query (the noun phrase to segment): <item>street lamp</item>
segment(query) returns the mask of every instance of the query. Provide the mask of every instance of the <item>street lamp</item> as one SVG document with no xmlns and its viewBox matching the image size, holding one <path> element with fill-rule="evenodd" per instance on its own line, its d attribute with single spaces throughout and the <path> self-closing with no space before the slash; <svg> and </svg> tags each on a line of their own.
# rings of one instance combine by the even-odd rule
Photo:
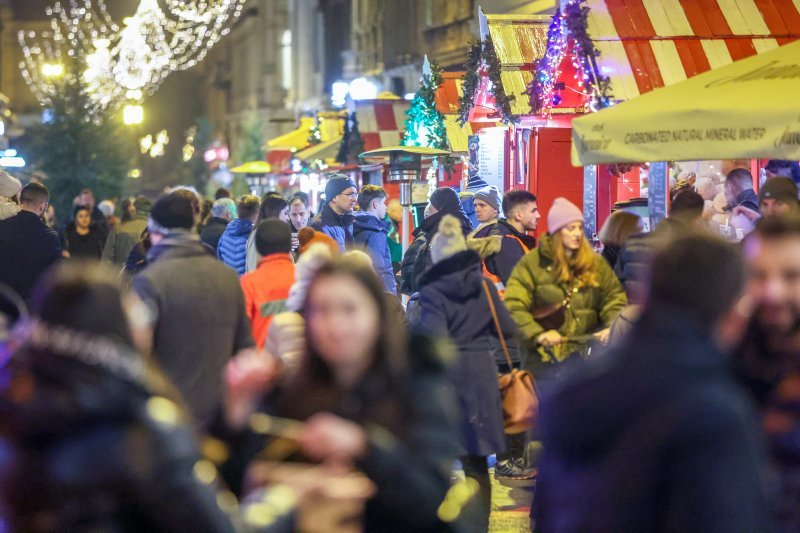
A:
<svg viewBox="0 0 800 533">
<path fill-rule="evenodd" d="M 124 107 L 123 112 L 123 120 L 125 125 L 137 125 L 141 124 L 144 120 L 144 110 L 142 106 L 137 104 L 129 104 Z"/>
<path fill-rule="evenodd" d="M 408 238 L 410 233 L 409 220 L 409 213 L 412 202 L 412 182 L 420 180 L 422 171 L 422 160 L 448 156 L 449 152 L 432 148 L 407 146 L 393 146 L 370 151 L 360 154 L 364 158 L 382 158 L 389 157 L 389 182 L 400 183 L 400 202 L 402 206 L 402 250 L 404 255 L 408 247 Z"/>
</svg>

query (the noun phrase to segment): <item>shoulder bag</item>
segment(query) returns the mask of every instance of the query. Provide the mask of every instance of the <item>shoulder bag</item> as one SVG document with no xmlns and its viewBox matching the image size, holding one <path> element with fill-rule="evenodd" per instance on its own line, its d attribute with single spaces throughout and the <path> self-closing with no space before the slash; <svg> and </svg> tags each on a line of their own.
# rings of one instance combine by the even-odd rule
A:
<svg viewBox="0 0 800 533">
<path fill-rule="evenodd" d="M 502 400 L 505 432 L 511 434 L 519 433 L 534 428 L 538 417 L 539 399 L 536 389 L 533 376 L 530 372 L 514 368 L 507 346 L 503 332 L 499 322 L 494 303 L 487 281 L 483 279 L 483 285 L 495 326 L 510 372 L 506 374 L 501 374 L 498 379 Z"/>
</svg>

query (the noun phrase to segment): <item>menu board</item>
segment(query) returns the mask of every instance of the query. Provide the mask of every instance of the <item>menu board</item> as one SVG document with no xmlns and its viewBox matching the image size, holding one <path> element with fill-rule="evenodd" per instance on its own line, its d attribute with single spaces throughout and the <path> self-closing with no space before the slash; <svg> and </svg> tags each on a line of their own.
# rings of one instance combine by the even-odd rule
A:
<svg viewBox="0 0 800 533">
<path fill-rule="evenodd" d="M 489 185 L 495 185 L 502 195 L 504 191 L 506 161 L 505 154 L 505 130 L 501 128 L 489 128 L 481 131 L 479 135 L 473 135 L 468 138 L 468 180 L 467 189 L 473 191 Z"/>
<path fill-rule="evenodd" d="M 597 179 L 598 171 L 596 165 L 588 165 L 584 167 L 583 182 L 583 208 L 585 224 L 585 233 L 588 239 L 595 242 L 597 239 L 597 212 L 596 208 L 597 204 Z"/>
<path fill-rule="evenodd" d="M 666 217 L 667 213 L 668 175 L 669 168 L 667 162 L 655 162 L 650 164 L 648 183 L 648 206 L 650 222 L 650 228 L 655 228 L 658 223 Z"/>
</svg>

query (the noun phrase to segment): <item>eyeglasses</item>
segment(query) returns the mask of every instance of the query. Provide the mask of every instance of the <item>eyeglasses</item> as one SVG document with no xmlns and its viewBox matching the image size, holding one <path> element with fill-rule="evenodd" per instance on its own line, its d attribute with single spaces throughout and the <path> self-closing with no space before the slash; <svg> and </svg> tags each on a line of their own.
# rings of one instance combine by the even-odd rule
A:
<svg viewBox="0 0 800 533">
<path fill-rule="evenodd" d="M 341 193 L 339 195 L 346 196 L 351 199 L 357 199 L 358 195 L 358 192 L 354 192 L 349 194 Z"/>
</svg>

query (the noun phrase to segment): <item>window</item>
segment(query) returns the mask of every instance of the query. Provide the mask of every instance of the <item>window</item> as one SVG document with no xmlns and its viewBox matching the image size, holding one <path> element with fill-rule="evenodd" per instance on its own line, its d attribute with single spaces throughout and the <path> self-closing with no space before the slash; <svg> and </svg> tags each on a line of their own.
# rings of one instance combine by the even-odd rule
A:
<svg viewBox="0 0 800 533">
<path fill-rule="evenodd" d="M 292 85 L 292 34 L 291 30 L 285 30 L 282 34 L 280 42 L 281 48 L 281 84 L 282 88 L 288 91 Z"/>
</svg>

